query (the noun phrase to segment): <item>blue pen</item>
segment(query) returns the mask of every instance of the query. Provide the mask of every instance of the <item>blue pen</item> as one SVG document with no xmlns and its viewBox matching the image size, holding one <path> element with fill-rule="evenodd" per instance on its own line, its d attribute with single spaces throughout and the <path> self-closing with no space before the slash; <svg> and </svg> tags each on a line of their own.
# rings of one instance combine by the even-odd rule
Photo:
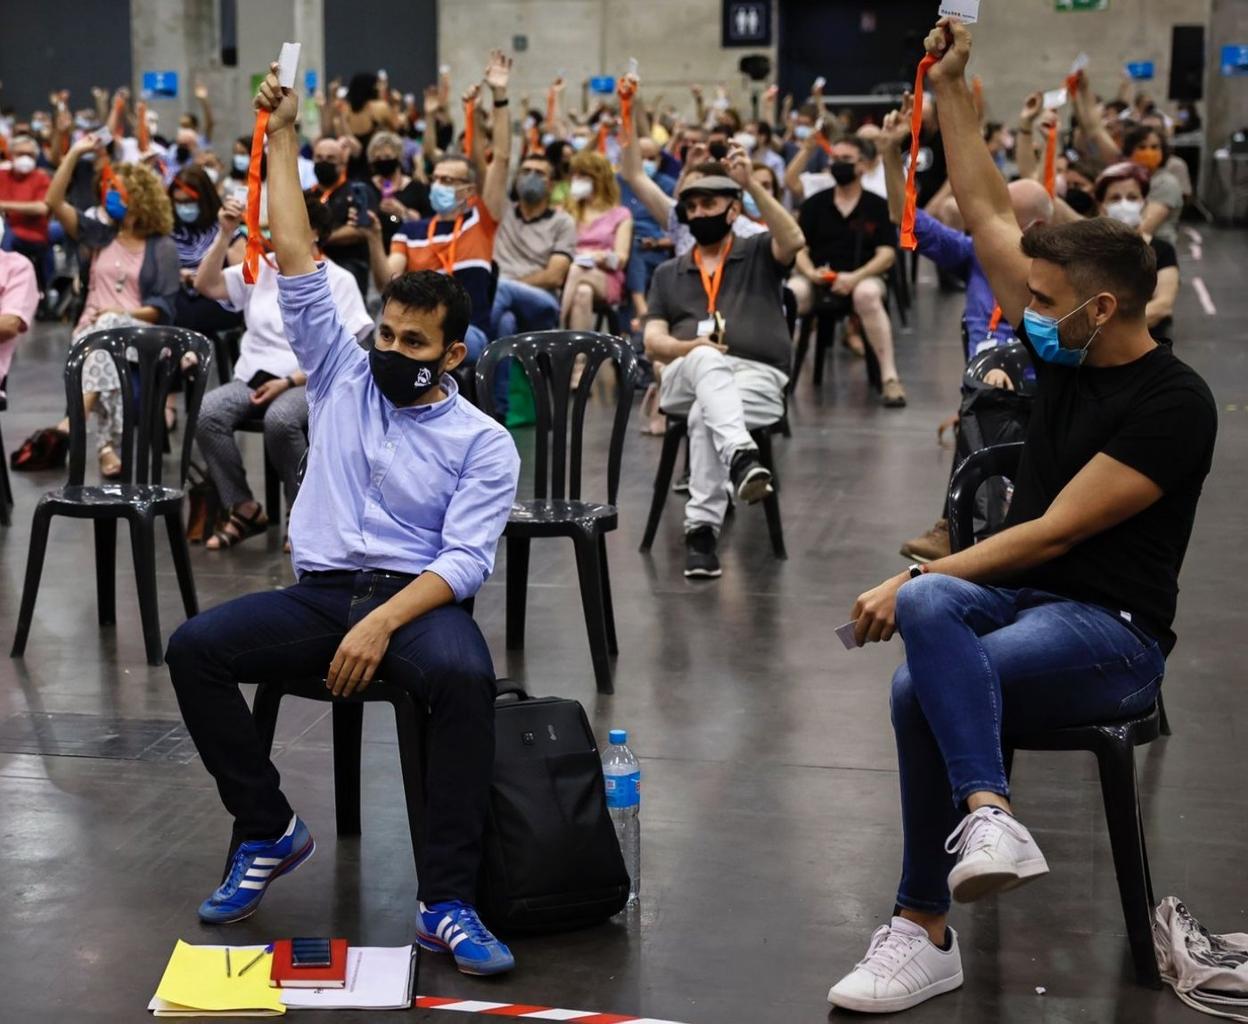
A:
<svg viewBox="0 0 1248 1024">
<path fill-rule="evenodd" d="M 268 945 L 239 971 L 239 978 L 245 973 L 267 954 L 273 952 L 273 944 Z"/>
</svg>

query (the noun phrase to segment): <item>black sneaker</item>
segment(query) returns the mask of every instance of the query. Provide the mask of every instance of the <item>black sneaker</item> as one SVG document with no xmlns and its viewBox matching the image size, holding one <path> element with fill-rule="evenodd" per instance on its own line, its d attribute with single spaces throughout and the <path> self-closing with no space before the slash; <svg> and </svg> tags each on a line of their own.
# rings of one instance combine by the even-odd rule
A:
<svg viewBox="0 0 1248 1024">
<path fill-rule="evenodd" d="M 752 504 L 757 502 L 768 496 L 772 491 L 772 473 L 761 463 L 757 449 L 740 449 L 732 459 L 730 474 L 737 500 Z"/>
<path fill-rule="evenodd" d="M 683 574 L 688 578 L 719 578 L 722 572 L 716 551 L 717 541 L 713 528 L 704 525 L 686 533 L 685 539 L 686 549 L 686 566 Z"/>
<path fill-rule="evenodd" d="M 686 472 L 679 477 L 672 486 L 673 493 L 685 494 L 689 494 L 689 474 Z"/>
</svg>

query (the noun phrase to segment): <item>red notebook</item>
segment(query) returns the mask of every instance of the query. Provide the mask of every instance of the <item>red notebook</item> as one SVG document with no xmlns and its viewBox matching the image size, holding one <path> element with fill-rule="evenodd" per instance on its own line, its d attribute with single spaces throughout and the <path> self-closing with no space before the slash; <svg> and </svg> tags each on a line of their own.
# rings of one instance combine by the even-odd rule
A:
<svg viewBox="0 0 1248 1024">
<path fill-rule="evenodd" d="M 294 967 L 292 963 L 292 944 L 290 939 L 275 941 L 270 978 L 270 986 L 282 988 L 345 988 L 348 944 L 346 939 L 331 939 L 331 964 L 327 967 Z"/>
</svg>

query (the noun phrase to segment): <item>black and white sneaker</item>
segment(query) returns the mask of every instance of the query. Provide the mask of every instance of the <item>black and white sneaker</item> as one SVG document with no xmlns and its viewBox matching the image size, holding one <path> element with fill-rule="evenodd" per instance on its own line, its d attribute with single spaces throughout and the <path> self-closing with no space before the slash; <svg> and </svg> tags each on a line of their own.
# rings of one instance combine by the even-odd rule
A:
<svg viewBox="0 0 1248 1024">
<path fill-rule="evenodd" d="M 701 526 L 687 533 L 685 537 L 686 551 L 686 566 L 683 575 L 688 578 L 719 578 L 722 572 L 716 550 L 717 540 L 714 530 L 708 526 Z"/>
<path fill-rule="evenodd" d="M 761 462 L 757 448 L 746 448 L 740 450 L 733 456 L 730 473 L 737 500 L 752 504 L 764 499 L 772 492 L 772 474 Z"/>
<path fill-rule="evenodd" d="M 684 494 L 688 494 L 690 481 L 688 472 L 684 472 L 672 485 L 672 489 L 673 493 Z"/>
</svg>

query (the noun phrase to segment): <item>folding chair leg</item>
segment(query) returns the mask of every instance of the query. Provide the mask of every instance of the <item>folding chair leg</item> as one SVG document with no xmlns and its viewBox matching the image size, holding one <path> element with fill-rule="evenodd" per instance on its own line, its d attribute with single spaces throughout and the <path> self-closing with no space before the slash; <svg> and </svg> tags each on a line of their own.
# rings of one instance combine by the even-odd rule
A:
<svg viewBox="0 0 1248 1024">
<path fill-rule="evenodd" d="M 507 552 L 506 581 L 506 646 L 508 650 L 524 650 L 527 603 L 527 587 L 530 547 L 530 538 L 513 536 L 506 538 Z"/>
<path fill-rule="evenodd" d="M 190 553 L 180 512 L 165 517 L 172 553 L 185 613 L 188 619 L 198 614 L 197 596 L 190 559 Z"/>
<path fill-rule="evenodd" d="M 41 507 L 37 507 L 34 513 L 26 571 L 17 626 L 10 657 L 22 657 L 31 625 L 45 557 L 51 518 L 51 514 Z"/>
<path fill-rule="evenodd" d="M 773 473 L 773 492 L 762 501 L 774 554 L 778 560 L 787 560 L 787 552 L 784 541 L 779 499 L 779 477 L 775 470 L 771 440 L 769 431 L 764 430 L 755 432 L 754 437 L 760 451 L 760 461 Z"/>
<path fill-rule="evenodd" d="M 837 321 L 829 316 L 817 316 L 816 320 L 813 382 L 817 388 L 823 384 L 825 362 L 827 354 L 834 344 Z"/>
<path fill-rule="evenodd" d="M 606 537 L 603 533 L 599 538 L 599 546 L 603 595 L 604 616 L 606 628 L 608 652 L 612 655 L 619 655 L 609 571 Z"/>
<path fill-rule="evenodd" d="M 639 550 L 643 553 L 650 551 L 667 500 L 681 443 L 687 432 L 683 425 L 675 426 L 669 423 L 669 427 L 665 432 L 655 479 L 651 505 L 643 538 Z"/>
<path fill-rule="evenodd" d="M 1173 735 L 1171 729 L 1164 703 L 1164 698 L 1159 690 L 1157 698 L 1157 703 L 1159 714 L 1159 723 L 1160 735 L 1167 736 Z"/>
<path fill-rule="evenodd" d="M 5 450 L 2 435 L 0 433 L 0 526 L 12 526 L 11 511 L 14 505 L 14 500 L 7 462 L 2 457 Z"/>
<path fill-rule="evenodd" d="M 609 659 L 607 633 L 604 609 L 603 581 L 601 573 L 601 562 L 597 539 L 589 533 L 580 533 L 573 537 L 583 607 L 598 693 L 609 694 L 614 692 Z"/>
<path fill-rule="evenodd" d="M 402 700 L 396 700 L 393 704 L 395 714 L 397 738 L 411 841 L 418 879 L 420 871 L 420 863 L 425 843 L 425 807 L 426 797 L 425 774 L 425 720 L 423 712 L 409 694 L 404 692 Z"/>
<path fill-rule="evenodd" d="M 117 519 L 95 519 L 94 524 L 98 619 L 101 626 L 110 626 L 116 623 L 115 602 L 116 552 Z"/>
<path fill-rule="evenodd" d="M 264 447 L 265 501 L 265 509 L 268 515 L 270 529 L 275 526 L 279 528 L 283 528 L 282 483 L 281 474 L 270 456 L 266 443 Z"/>
<path fill-rule="evenodd" d="M 1143 844 L 1133 748 L 1125 743 L 1107 742 L 1097 753 L 1103 799 L 1121 902 L 1137 979 L 1140 984 L 1152 988 L 1161 988 L 1152 931 L 1153 906 L 1151 902 L 1149 874 Z"/>
<path fill-rule="evenodd" d="M 159 618 L 155 563 L 154 522 L 148 517 L 138 517 L 130 520 L 131 540 L 142 626 L 148 663 L 156 667 L 164 663 Z"/>
<path fill-rule="evenodd" d="M 801 318 L 793 360 L 792 371 L 788 385 L 788 390 L 790 394 L 794 392 L 806 358 L 815 321 L 815 316 L 813 312 Z"/>
<path fill-rule="evenodd" d="M 361 834 L 360 795 L 363 704 L 338 701 L 332 705 L 333 755 L 337 835 L 342 836 L 355 836 Z"/>
</svg>

